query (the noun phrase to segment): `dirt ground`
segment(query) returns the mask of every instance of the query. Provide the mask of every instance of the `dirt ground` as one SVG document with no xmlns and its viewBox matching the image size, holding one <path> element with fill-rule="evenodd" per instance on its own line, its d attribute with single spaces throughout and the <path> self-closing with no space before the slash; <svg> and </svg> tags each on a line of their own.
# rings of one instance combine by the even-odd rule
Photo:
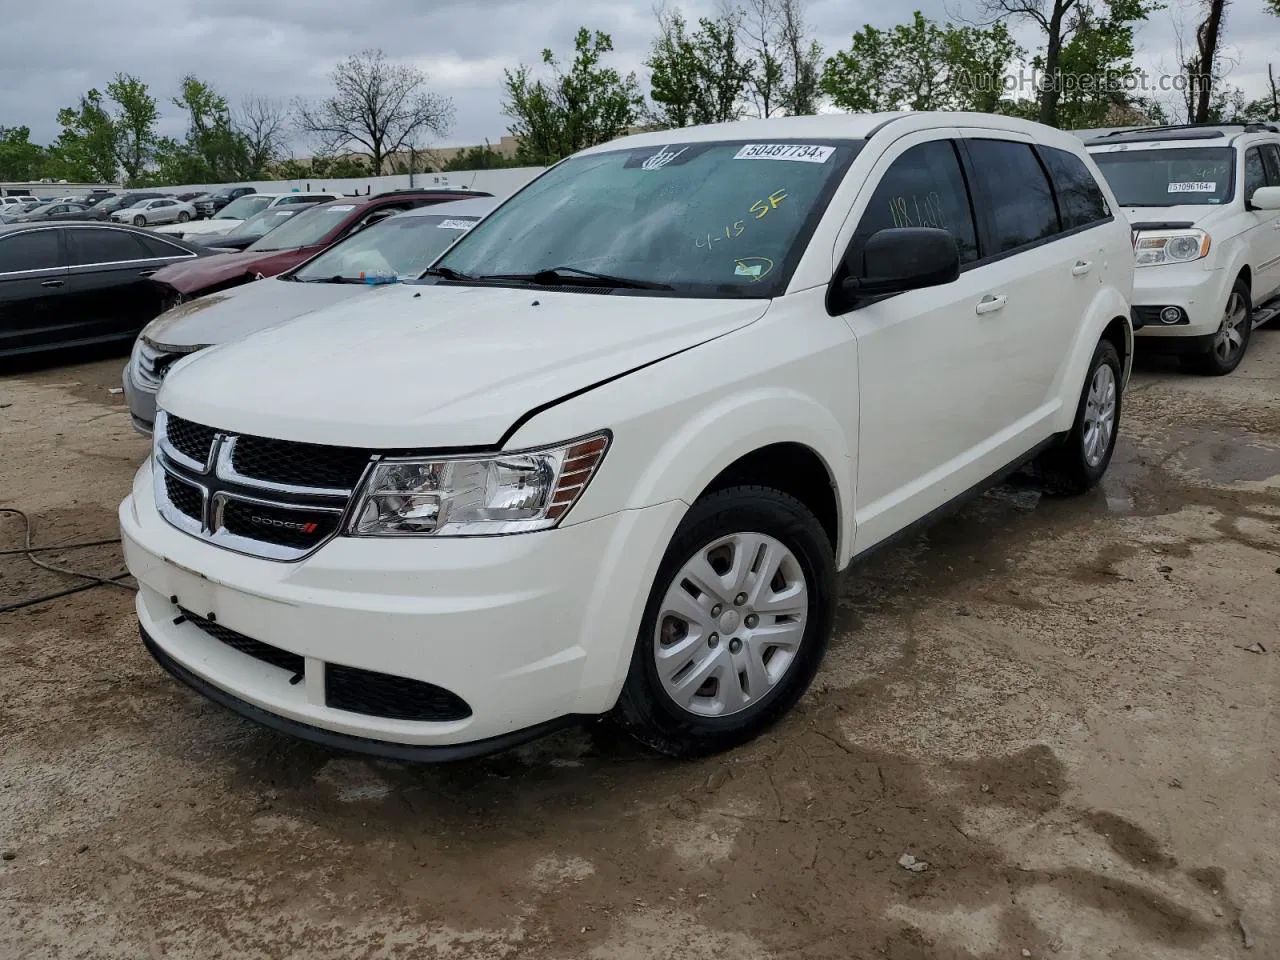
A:
<svg viewBox="0 0 1280 960">
<path fill-rule="evenodd" d="M 1002 487 L 917 541 L 844 575 L 838 635 L 814 689 L 793 717 L 752 746 L 716 759 L 678 764 L 649 756 L 603 725 L 567 732 L 505 756 L 452 766 L 417 767 L 339 754 L 257 728 L 184 690 L 149 660 L 139 641 L 127 591 L 103 587 L 0 618 L 0 958 L 47 958 L 442 958 L 758 960 L 762 958 L 1280 958 L 1280 727 L 1280 331 L 1261 330 L 1237 374 L 1213 381 L 1146 364 L 1130 387 L 1118 457 L 1102 490 L 1080 500 L 1049 500 L 1025 483 Z M 133 434 L 116 386 L 123 357 L 0 376 L 0 504 L 30 513 L 38 545 L 106 537 L 146 444 Z M 71 583 L 18 557 L 0 557 L 0 605 Z M 115 545 L 49 557 L 112 576 L 123 569 Z M 21 523 L 0 516 L 0 550 L 21 545 Z M 917 873 L 898 864 L 905 853 L 928 864 Z"/>
</svg>

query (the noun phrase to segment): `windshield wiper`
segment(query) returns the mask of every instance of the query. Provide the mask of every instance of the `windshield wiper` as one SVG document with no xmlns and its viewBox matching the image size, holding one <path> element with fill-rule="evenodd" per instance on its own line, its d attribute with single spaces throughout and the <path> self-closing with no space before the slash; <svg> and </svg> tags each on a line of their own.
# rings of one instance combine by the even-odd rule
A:
<svg viewBox="0 0 1280 960">
<path fill-rule="evenodd" d="M 461 281 L 467 281 L 475 279 L 474 277 L 445 266 L 437 266 L 428 268 L 420 276 L 438 276 L 446 280 Z"/>
<path fill-rule="evenodd" d="M 297 282 L 312 283 L 354 284 L 362 284 L 366 283 L 365 279 L 349 277 L 341 275 L 335 275 L 325 278 L 319 278 L 300 280 Z"/>
<path fill-rule="evenodd" d="M 572 266 L 560 266 L 526 274 L 510 274 L 484 275 L 476 279 L 489 280 L 503 280 L 532 283 L 545 286 L 583 285 L 585 281 L 589 284 L 605 287 L 658 290 L 672 290 L 671 286 L 664 283 L 610 275 L 588 271 Z"/>
</svg>

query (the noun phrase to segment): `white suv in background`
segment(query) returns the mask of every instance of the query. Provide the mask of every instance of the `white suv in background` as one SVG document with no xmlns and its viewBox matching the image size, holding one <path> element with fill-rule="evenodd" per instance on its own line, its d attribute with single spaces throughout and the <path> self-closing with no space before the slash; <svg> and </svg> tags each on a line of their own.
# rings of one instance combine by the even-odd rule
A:
<svg viewBox="0 0 1280 960">
<path fill-rule="evenodd" d="M 752 120 L 627 137 L 557 163 L 460 238 L 419 282 L 400 283 L 179 360 L 161 385 L 153 451 L 119 512 L 128 567 L 141 584 L 136 607 L 147 649 L 173 675 L 231 710 L 304 738 L 394 758 L 443 759 L 500 749 L 580 716 L 611 713 L 643 742 L 673 755 L 722 750 L 755 735 L 788 711 L 811 682 L 832 631 L 836 572 L 1029 462 L 1054 489 L 1080 493 L 1099 481 L 1112 457 L 1132 348 L 1130 231 L 1075 136 L 1005 116 L 924 112 Z"/>
<path fill-rule="evenodd" d="M 267 209 L 283 206 L 323 203 L 342 198 L 342 194 L 327 192 L 289 192 L 285 193 L 259 193 L 247 194 L 237 198 L 209 219 L 186 222 L 157 228 L 155 232 L 173 235 L 199 243 L 209 242 L 232 231 L 246 220 Z"/>
<path fill-rule="evenodd" d="M 1264 124 L 1188 125 L 1116 131 L 1088 141 L 1088 148 L 1110 184 L 1133 227 L 1136 267 L 1134 306 L 1142 349 L 1180 354 L 1188 366 L 1211 375 L 1225 375 L 1237 368 L 1247 349 L 1253 329 L 1280 313 L 1280 304 L 1267 303 L 1280 295 L 1280 128 Z"/>
</svg>

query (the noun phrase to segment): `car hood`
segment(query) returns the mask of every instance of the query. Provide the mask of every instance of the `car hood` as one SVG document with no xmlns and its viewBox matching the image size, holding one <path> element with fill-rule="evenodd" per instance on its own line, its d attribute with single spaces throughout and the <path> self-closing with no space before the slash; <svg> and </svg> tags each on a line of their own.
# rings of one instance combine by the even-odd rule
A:
<svg viewBox="0 0 1280 960">
<path fill-rule="evenodd" d="M 245 221 L 238 219 L 215 219 L 192 221 L 182 224 L 167 225 L 156 228 L 156 232 L 181 234 L 184 238 L 201 235 L 219 235 L 228 233 Z"/>
<path fill-rule="evenodd" d="M 1180 205 L 1165 207 L 1124 207 L 1123 212 L 1130 224 L 1170 224 L 1182 228 L 1189 226 L 1200 226 L 1202 222 L 1221 211 L 1224 207 L 1203 205 Z"/>
<path fill-rule="evenodd" d="M 725 334 L 759 319 L 769 305 L 763 300 L 709 300 L 563 292 L 543 289 L 475 287 L 410 283 L 375 288 L 366 295 L 185 358 L 167 375 L 158 400 L 162 408 L 185 418 L 224 430 L 316 443 L 384 449 L 495 445 L 522 414 Z M 584 431 L 609 424 L 583 424 Z"/>
<path fill-rule="evenodd" d="M 331 306 L 367 292 L 369 288 L 359 285 L 319 283 L 302 283 L 270 278 L 235 287 L 182 303 L 154 319 L 142 332 L 142 336 L 159 349 L 182 351 L 195 347 L 228 342 L 296 317 Z"/>
<path fill-rule="evenodd" d="M 274 275 L 285 270 L 305 254 L 292 250 L 277 251 L 245 251 L 212 255 L 175 263 L 156 272 L 152 277 L 154 281 L 165 284 L 183 294 L 191 294 L 246 275 L 252 276 L 260 272 L 266 275 Z"/>
</svg>

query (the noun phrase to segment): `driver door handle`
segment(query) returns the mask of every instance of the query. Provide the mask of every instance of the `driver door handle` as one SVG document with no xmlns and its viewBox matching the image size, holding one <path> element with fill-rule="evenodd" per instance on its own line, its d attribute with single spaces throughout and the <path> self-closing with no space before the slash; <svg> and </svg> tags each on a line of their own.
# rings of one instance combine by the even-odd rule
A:
<svg viewBox="0 0 1280 960">
<path fill-rule="evenodd" d="M 988 314 L 1002 310 L 1006 305 L 1008 299 L 1006 295 L 994 295 L 988 294 L 983 297 L 976 306 L 976 314 L 981 315 Z"/>
<path fill-rule="evenodd" d="M 1093 265 L 1092 261 L 1082 259 L 1077 261 L 1071 271 L 1073 276 L 1078 277 L 1084 276 L 1092 270 Z"/>
<path fill-rule="evenodd" d="M 46 288 L 53 288 L 62 287 L 64 284 L 64 280 L 52 279 L 41 282 L 40 286 Z"/>
<path fill-rule="evenodd" d="M 156 273 L 158 269 L 147 269 L 145 270 L 141 270 L 138 275 L 142 277 L 149 277 Z"/>
</svg>

